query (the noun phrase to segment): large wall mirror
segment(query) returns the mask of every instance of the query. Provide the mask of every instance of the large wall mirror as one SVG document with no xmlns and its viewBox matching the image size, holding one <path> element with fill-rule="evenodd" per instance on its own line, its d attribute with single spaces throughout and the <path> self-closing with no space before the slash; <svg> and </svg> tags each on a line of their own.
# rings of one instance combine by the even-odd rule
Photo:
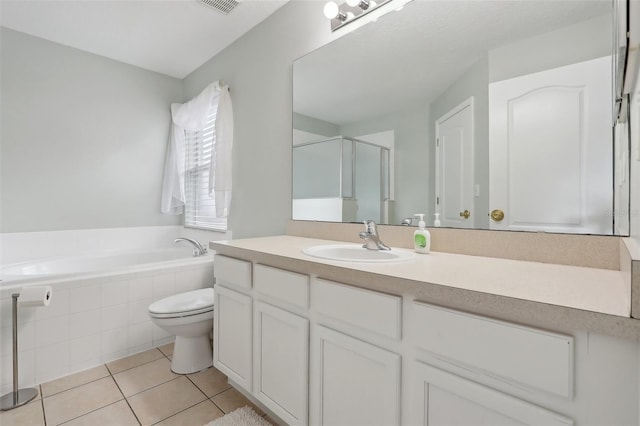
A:
<svg viewBox="0 0 640 426">
<path fill-rule="evenodd" d="M 607 1 L 451 1 L 415 0 L 293 62 L 293 219 L 350 222 L 372 219 L 384 224 L 417 224 L 412 214 L 425 213 L 431 226 L 437 212 L 444 227 L 611 235 L 628 233 L 628 173 L 623 165 L 629 151 L 616 145 L 612 132 L 612 93 L 613 5 Z"/>
</svg>

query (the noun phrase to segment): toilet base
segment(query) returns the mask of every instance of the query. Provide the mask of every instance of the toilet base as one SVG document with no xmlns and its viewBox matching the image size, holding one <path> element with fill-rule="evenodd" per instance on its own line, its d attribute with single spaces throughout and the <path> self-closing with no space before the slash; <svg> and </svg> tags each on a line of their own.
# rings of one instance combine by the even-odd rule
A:
<svg viewBox="0 0 640 426">
<path fill-rule="evenodd" d="M 177 374 L 188 374 L 200 371 L 212 366 L 213 364 L 212 346 L 208 334 L 202 336 L 194 337 L 176 336 L 172 361 L 171 364 L 171 370 Z"/>
</svg>

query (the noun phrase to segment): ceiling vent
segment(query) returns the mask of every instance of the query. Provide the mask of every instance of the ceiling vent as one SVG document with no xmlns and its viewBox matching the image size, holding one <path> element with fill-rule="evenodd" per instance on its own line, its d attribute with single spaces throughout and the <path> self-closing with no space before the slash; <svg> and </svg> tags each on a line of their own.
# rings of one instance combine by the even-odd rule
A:
<svg viewBox="0 0 640 426">
<path fill-rule="evenodd" d="M 200 0 L 201 3 L 206 5 L 226 15 L 232 11 L 239 3 L 235 0 Z"/>
</svg>

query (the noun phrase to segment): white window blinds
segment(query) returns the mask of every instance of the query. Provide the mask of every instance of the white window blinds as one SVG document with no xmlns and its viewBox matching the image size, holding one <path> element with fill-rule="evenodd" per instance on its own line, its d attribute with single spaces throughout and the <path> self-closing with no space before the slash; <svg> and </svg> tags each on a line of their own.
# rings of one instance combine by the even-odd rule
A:
<svg viewBox="0 0 640 426">
<path fill-rule="evenodd" d="M 228 86 L 215 82 L 208 85 L 198 96 L 183 104 L 171 103 L 172 125 L 167 147 L 162 187 L 161 212 L 165 214 L 185 214 L 185 226 L 227 231 L 227 217 L 230 211 L 232 178 L 233 114 Z"/>
<path fill-rule="evenodd" d="M 227 227 L 227 218 L 216 218 L 215 199 L 209 193 L 209 178 L 216 139 L 215 125 L 217 109 L 217 105 L 208 112 L 206 126 L 199 131 L 185 130 L 185 207 L 184 214 L 185 226 L 204 229 L 226 231 Z"/>
</svg>

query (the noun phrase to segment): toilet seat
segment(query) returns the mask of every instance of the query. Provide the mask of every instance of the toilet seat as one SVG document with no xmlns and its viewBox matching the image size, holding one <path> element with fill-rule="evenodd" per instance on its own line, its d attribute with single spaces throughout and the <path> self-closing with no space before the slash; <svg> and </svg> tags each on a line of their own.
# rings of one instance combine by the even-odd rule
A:
<svg viewBox="0 0 640 426">
<path fill-rule="evenodd" d="M 161 299 L 151 304 L 148 309 L 150 316 L 156 318 L 176 318 L 197 315 L 203 313 L 214 311 L 214 292 L 213 288 L 206 288 L 178 294 Z"/>
</svg>

